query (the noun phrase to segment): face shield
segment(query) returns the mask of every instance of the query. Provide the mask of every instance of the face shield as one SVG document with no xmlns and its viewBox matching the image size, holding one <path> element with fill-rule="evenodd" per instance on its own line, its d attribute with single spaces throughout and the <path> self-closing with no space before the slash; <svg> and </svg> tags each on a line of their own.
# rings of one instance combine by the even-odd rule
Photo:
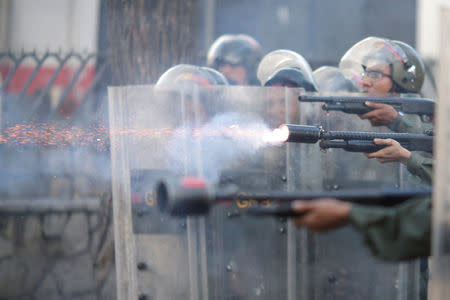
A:
<svg viewBox="0 0 450 300">
<path fill-rule="evenodd" d="M 275 50 L 264 57 L 258 67 L 257 76 L 262 86 L 272 85 L 275 83 L 280 83 L 284 85 L 294 84 L 295 87 L 302 87 L 309 91 L 316 91 L 317 87 L 313 77 L 311 68 L 306 60 L 298 53 L 288 50 Z"/>
<path fill-rule="evenodd" d="M 306 79 L 301 70 L 292 68 L 285 68 L 287 69 L 282 69 L 278 71 L 271 75 L 271 76 L 265 84 L 265 86 L 278 86 L 297 87 L 301 87 L 308 91 L 312 92 L 317 91 L 315 87 L 311 82 Z"/>
<path fill-rule="evenodd" d="M 382 77 L 388 77 L 392 80 L 393 84 L 390 92 L 404 93 L 407 92 L 418 92 L 416 83 L 417 79 L 416 66 L 401 47 L 397 44 L 387 39 L 373 37 L 369 37 L 356 44 L 347 51 L 341 59 L 339 66 L 347 75 L 353 77 L 357 80 L 363 81 L 363 76 L 368 76 L 369 79 L 376 80 Z"/>
<path fill-rule="evenodd" d="M 318 87 L 319 92 L 361 92 L 361 85 L 357 81 L 353 81 L 345 76 L 344 75 L 339 68 L 328 66 L 323 66 L 313 71 L 313 76 Z"/>
</svg>

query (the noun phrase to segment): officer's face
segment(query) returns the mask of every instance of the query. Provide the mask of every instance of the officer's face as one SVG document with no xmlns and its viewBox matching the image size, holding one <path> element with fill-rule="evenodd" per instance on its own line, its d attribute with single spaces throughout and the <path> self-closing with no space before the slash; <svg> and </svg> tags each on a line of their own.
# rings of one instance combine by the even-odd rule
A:
<svg viewBox="0 0 450 300">
<path fill-rule="evenodd" d="M 285 99 L 283 98 L 270 98 L 267 104 L 267 114 L 269 126 L 275 128 L 279 126 L 284 123 L 285 123 L 285 113 L 286 109 L 285 104 Z"/>
<path fill-rule="evenodd" d="M 298 101 L 294 101 L 290 102 L 289 109 L 290 114 L 286 117 L 286 102 L 285 97 L 278 97 L 275 95 L 269 98 L 267 104 L 267 117 L 269 125 L 273 128 L 275 128 L 287 122 L 291 122 L 296 120 L 298 109 Z M 277 87 L 295 87 L 290 83 L 285 84 L 278 83 L 271 85 Z M 288 120 L 285 118 L 288 117 Z"/>
<path fill-rule="evenodd" d="M 393 85 L 392 79 L 390 78 L 391 74 L 391 68 L 388 64 L 382 63 L 374 63 L 376 64 L 371 64 L 367 66 L 364 74 L 363 75 L 363 92 L 374 95 L 384 95 L 390 92 Z"/>
<path fill-rule="evenodd" d="M 219 66 L 219 72 L 220 72 L 228 79 L 231 84 L 241 85 L 245 85 L 248 84 L 247 72 L 245 68 L 245 67 L 237 65 L 225 64 L 223 64 Z"/>
</svg>

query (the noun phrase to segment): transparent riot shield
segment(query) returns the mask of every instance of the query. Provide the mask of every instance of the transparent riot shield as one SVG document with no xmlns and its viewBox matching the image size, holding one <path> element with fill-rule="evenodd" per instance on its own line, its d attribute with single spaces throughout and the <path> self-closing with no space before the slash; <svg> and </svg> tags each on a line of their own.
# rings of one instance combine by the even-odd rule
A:
<svg viewBox="0 0 450 300">
<path fill-rule="evenodd" d="M 284 123 L 311 125 L 320 125 L 329 130 L 375 131 L 356 116 L 322 112 L 320 103 L 298 103 L 298 97 L 304 90 L 284 88 L 234 87 L 195 87 L 187 89 L 170 89 L 150 86 L 110 87 L 109 94 L 117 280 L 119 299 L 252 299 L 377 299 L 416 299 L 418 288 L 414 280 L 418 274 L 402 271 L 400 264 L 387 263 L 374 259 L 356 232 L 350 227 L 318 236 L 295 227 L 292 219 L 275 217 L 252 217 L 244 214 L 245 209 L 259 204 L 252 201 L 236 201 L 229 205 L 217 205 L 205 216 L 175 218 L 161 212 L 157 207 L 154 189 L 156 182 L 162 178 L 192 176 L 205 178 L 218 188 L 232 185 L 243 190 L 300 191 L 320 191 L 372 187 L 400 187 L 399 165 L 381 165 L 364 157 L 361 153 L 349 153 L 339 149 L 322 152 L 317 144 L 288 143 L 276 146 L 270 145 L 263 139 L 264 133 Z"/>
<path fill-rule="evenodd" d="M 429 263 L 427 258 L 422 258 L 404 262 L 399 264 L 399 294 L 401 299 L 423 299 L 428 293 Z M 400 188 L 404 188 L 417 187 L 415 188 L 431 187 L 431 183 L 422 179 L 408 171 L 407 167 L 402 164 L 397 164 L 398 166 L 399 177 L 398 179 Z M 418 129 L 414 132 L 423 133 L 433 128 L 430 116 L 406 115 L 408 122 Z M 403 94 L 399 97 L 421 97 L 417 94 Z M 428 153 L 421 153 L 421 155 L 431 155 Z"/>
</svg>

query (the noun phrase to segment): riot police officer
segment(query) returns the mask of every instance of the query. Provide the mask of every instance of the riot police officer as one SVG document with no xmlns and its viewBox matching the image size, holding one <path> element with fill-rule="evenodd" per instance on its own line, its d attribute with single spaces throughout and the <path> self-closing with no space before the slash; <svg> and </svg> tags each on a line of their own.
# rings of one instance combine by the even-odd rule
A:
<svg viewBox="0 0 450 300">
<path fill-rule="evenodd" d="M 207 56 L 207 65 L 223 73 L 228 80 L 230 84 L 239 85 L 258 85 L 256 77 L 256 69 L 262 56 L 262 52 L 260 44 L 253 38 L 244 34 L 239 34 L 235 35 L 227 34 L 219 37 L 210 47 Z"/>
<path fill-rule="evenodd" d="M 350 71 L 354 74 L 362 74 L 365 79 L 370 79 L 363 82 L 364 91 L 370 94 L 383 95 L 389 93 L 420 93 L 421 88 L 424 80 L 424 64 L 418 53 L 410 46 L 405 43 L 398 41 L 392 41 L 387 39 L 376 37 L 369 37 L 357 43 L 344 54 L 339 64 L 340 69 Z M 387 79 L 382 81 L 380 79 Z"/>
<path fill-rule="evenodd" d="M 340 62 L 340 67 L 347 72 L 354 74 L 361 72 L 362 76 L 363 91 L 369 94 L 383 96 L 389 93 L 420 93 L 424 80 L 424 63 L 420 56 L 414 48 L 403 42 L 374 37 L 369 37 L 356 44 L 345 53 Z M 411 153 L 395 141 L 378 139 L 373 142 L 387 147 L 374 153 L 366 154 L 367 158 L 376 158 L 380 163 L 393 162 L 401 162 L 405 164 L 410 172 L 418 176 L 427 183 L 431 184 L 431 172 L 432 158 L 430 154 Z M 420 133 L 432 129 L 432 124 L 427 120 L 418 120 L 417 116 L 404 116 L 401 112 L 397 112 L 391 105 L 367 102 L 366 105 L 375 109 L 359 117 L 369 120 L 373 126 L 387 125 L 392 130 L 401 132 Z"/>
<path fill-rule="evenodd" d="M 383 96 L 389 93 L 395 94 L 406 93 L 420 93 L 424 80 L 424 64 L 419 54 L 410 46 L 405 43 L 376 37 L 369 37 L 357 43 L 347 51 L 341 59 L 339 67 L 344 71 L 359 79 L 362 83 L 363 91 L 371 95 L 379 96 Z M 397 111 L 391 106 L 384 104 L 372 103 L 368 102 L 367 106 L 374 108 L 371 112 L 361 115 L 361 118 L 369 120 L 373 126 L 380 126 L 384 125 L 389 126 L 392 130 L 402 132 L 412 132 L 421 133 L 429 127 L 418 124 L 407 118 Z"/>
<path fill-rule="evenodd" d="M 257 76 L 262 86 L 279 86 L 297 88 L 303 88 L 307 91 L 316 91 L 317 87 L 313 77 L 310 65 L 301 55 L 293 51 L 280 49 L 271 52 L 264 56 L 259 65 L 257 71 Z M 277 127 L 286 121 L 286 105 L 284 97 L 274 97 L 269 99 L 266 111 L 268 115 L 267 119 L 270 126 Z M 298 101 L 289 103 L 289 120 L 295 121 L 298 110 Z"/>
<path fill-rule="evenodd" d="M 376 208 L 347 203 L 334 199 L 325 198 L 317 201 L 300 201 L 293 204 L 293 209 L 303 216 L 296 219 L 297 226 L 304 226 L 314 231 L 325 231 L 336 228 L 349 223 L 359 230 L 364 237 L 366 243 L 375 255 L 390 260 L 403 260 L 430 255 L 431 227 L 431 198 L 415 199 L 394 208 Z M 424 67 L 419 55 L 413 48 L 402 42 L 370 37 L 358 43 L 347 52 L 341 60 L 340 67 L 351 72 L 355 77 L 358 71 L 362 73 L 363 90 L 368 93 L 382 96 L 388 93 L 403 93 L 408 92 L 419 93 L 423 82 Z M 376 158 L 381 162 L 399 161 L 407 165 L 409 171 L 419 176 L 426 181 L 431 182 L 432 158 L 412 153 L 403 148 L 395 140 L 374 140 L 378 144 L 384 144 L 389 146 L 379 151 L 371 154 L 365 154 L 370 158 Z M 389 105 L 370 103 L 366 104 L 376 109 L 360 117 L 368 119 L 374 126 L 387 125 L 395 130 L 418 132 L 416 128 L 410 124 Z"/>
</svg>

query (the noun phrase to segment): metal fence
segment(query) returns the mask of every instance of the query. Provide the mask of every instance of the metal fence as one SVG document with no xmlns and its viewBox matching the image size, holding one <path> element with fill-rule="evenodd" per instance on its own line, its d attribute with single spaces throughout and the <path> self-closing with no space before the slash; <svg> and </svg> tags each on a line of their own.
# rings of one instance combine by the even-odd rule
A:
<svg viewBox="0 0 450 300">
<path fill-rule="evenodd" d="M 64 177 L 73 182 L 76 173 L 88 174 L 94 170 L 82 170 L 76 165 L 80 150 L 89 157 L 98 157 L 98 150 L 87 142 L 83 144 L 66 142 L 75 138 L 75 133 L 89 135 L 101 128 L 106 137 L 107 131 L 102 125 L 103 121 L 100 116 L 99 107 L 104 99 L 104 91 L 99 85 L 106 68 L 106 64 L 97 64 L 100 56 L 96 54 L 80 54 L 72 52 L 66 54 L 48 51 L 41 54 L 34 52 L 24 52 L 17 54 L 9 52 L 0 53 L 0 70 L 4 79 L 1 83 L 1 92 L 0 96 L 2 139 L 0 143 L 0 150 L 2 154 L 3 172 L 4 184 L 0 184 L 0 195 L 9 198 L 17 196 L 36 197 L 44 197 L 51 193 L 50 188 L 42 189 L 42 179 L 49 176 L 48 181 L 55 176 L 59 178 Z M 17 185 L 18 181 L 34 187 L 32 192 Z M 106 148 L 99 155 L 107 159 L 109 155 Z M 43 136 L 52 142 L 43 143 Z M 12 182 L 12 187 L 8 189 L 8 182 Z M 77 193 L 72 189 L 72 197 Z M 36 182 L 40 183 L 38 188 Z"/>
<path fill-rule="evenodd" d="M 14 94 L 17 102 L 22 100 L 33 92 L 32 87 L 42 73 L 43 69 L 52 61 L 52 73 L 45 84 L 35 84 L 34 87 L 35 92 L 31 97 L 33 101 L 29 110 L 30 116 L 34 115 L 44 102 L 45 98 L 60 77 L 62 77 L 64 71 L 68 68 L 73 72 L 71 78 L 65 82 L 63 89 L 60 95 L 56 100 L 55 111 L 60 111 L 63 104 L 79 81 L 83 73 L 87 71 L 88 67 L 95 66 L 95 73 L 90 83 L 88 88 L 80 98 L 80 103 L 84 103 L 97 91 L 99 82 L 102 78 L 106 68 L 106 64 L 98 65 L 99 55 L 94 53 L 88 54 L 82 54 L 71 52 L 64 54 L 60 52 L 52 52 L 48 51 L 41 54 L 34 52 L 22 52 L 18 54 L 10 52 L 0 52 L 0 65 L 4 74 L 4 79 L 1 83 L 1 90 L 3 94 Z M 13 81 L 17 79 L 21 83 L 25 78 L 24 74 L 19 74 L 22 67 L 32 68 L 31 72 L 24 83 L 20 85 L 19 89 L 12 90 L 10 86 Z"/>
<path fill-rule="evenodd" d="M 65 53 L 48 51 L 44 53 L 30 52 L 13 53 L 5 52 L 0 53 L 0 105 L 1 109 L 0 146 L 0 249 L 0 274 L 8 274 L 0 277 L 0 299 L 111 299 L 115 297 L 115 285 L 113 243 L 111 228 L 109 161 L 109 150 L 107 146 L 107 128 L 102 126 L 105 120 L 100 115 L 108 113 L 100 108 L 104 99 L 104 89 L 100 86 L 107 65 L 98 63 L 101 58 L 98 54 Z M 91 142 L 104 137 L 105 147 L 100 148 Z"/>
</svg>

